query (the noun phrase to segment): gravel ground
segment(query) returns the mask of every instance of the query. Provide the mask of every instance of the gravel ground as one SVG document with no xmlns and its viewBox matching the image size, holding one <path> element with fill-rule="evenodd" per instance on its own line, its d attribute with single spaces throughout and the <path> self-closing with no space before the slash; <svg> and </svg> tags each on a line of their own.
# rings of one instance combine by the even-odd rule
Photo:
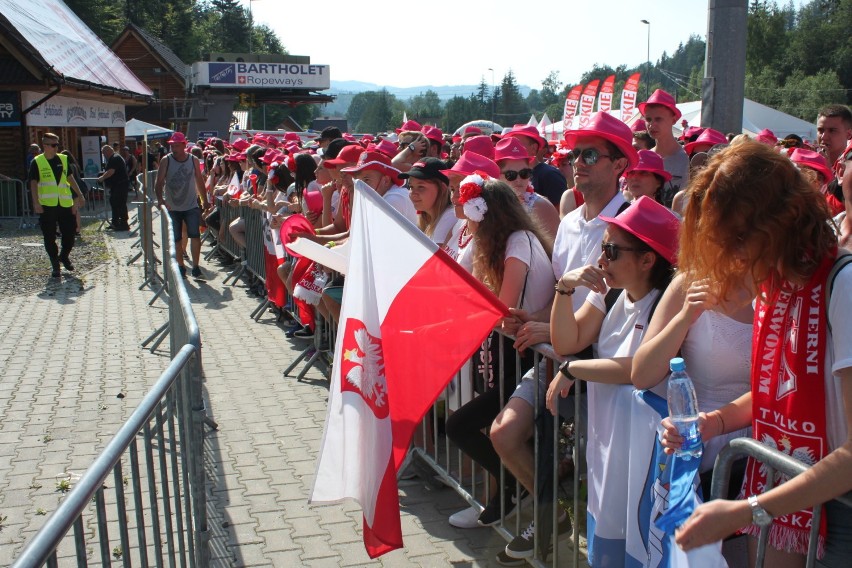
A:
<svg viewBox="0 0 852 568">
<path fill-rule="evenodd" d="M 44 249 L 42 236 L 38 227 L 19 230 L 19 219 L 2 219 L 0 223 L 0 279 L 0 294 L 8 296 L 24 295 L 47 290 L 57 285 L 59 281 L 50 277 L 51 271 L 50 262 Z M 84 218 L 82 235 L 77 240 L 71 254 L 71 259 L 76 270 L 71 274 L 63 269 L 63 280 L 79 279 L 79 276 L 110 260 L 111 254 L 105 239 L 110 238 L 108 233 L 99 232 L 100 221 Z"/>
</svg>

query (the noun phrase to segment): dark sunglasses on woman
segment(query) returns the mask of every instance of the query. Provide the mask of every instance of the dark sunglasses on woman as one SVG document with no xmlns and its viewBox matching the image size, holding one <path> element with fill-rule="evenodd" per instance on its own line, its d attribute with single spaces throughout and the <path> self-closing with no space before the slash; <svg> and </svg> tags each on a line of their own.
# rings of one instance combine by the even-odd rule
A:
<svg viewBox="0 0 852 568">
<path fill-rule="evenodd" d="M 525 168 L 518 171 L 510 170 L 502 171 L 501 173 L 507 181 L 515 181 L 519 177 L 522 179 L 528 179 L 532 176 L 533 170 L 529 168 Z"/>
</svg>

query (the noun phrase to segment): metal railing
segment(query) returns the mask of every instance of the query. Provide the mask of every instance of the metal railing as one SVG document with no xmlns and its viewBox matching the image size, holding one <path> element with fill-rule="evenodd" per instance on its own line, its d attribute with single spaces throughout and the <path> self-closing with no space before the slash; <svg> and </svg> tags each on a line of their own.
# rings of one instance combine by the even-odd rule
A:
<svg viewBox="0 0 852 568">
<path fill-rule="evenodd" d="M 187 292 L 179 273 L 173 245 L 173 231 L 169 217 L 163 209 L 161 214 L 166 263 L 164 272 L 169 285 L 169 326 L 171 333 L 171 362 L 128 419 L 13 564 L 14 568 L 58 566 L 60 560 L 76 560 L 76 566 L 86 566 L 98 555 L 102 566 L 110 566 L 114 560 L 125 566 L 175 565 L 205 568 L 210 560 L 203 461 L 205 412 L 202 394 L 200 334 Z M 73 539 L 66 538 L 73 526 Z"/>
<path fill-rule="evenodd" d="M 585 503 L 580 496 L 580 483 L 583 477 L 585 422 L 575 418 L 571 426 L 573 443 L 566 439 L 561 419 L 553 418 L 544 406 L 546 390 L 541 387 L 547 384 L 565 358 L 557 355 L 549 344 L 540 344 L 532 347 L 532 370 L 522 369 L 520 357 L 515 357 L 514 369 L 505 367 L 506 354 L 503 341 L 499 341 L 497 366 L 511 375 L 507 383 L 500 382 L 500 399 L 506 400 L 504 389 L 520 383 L 524 376 L 531 377 L 535 386 L 534 406 L 533 450 L 535 465 L 532 505 L 524 509 L 520 502 L 511 523 L 504 508 L 501 512 L 501 520 L 494 528 L 508 542 L 521 533 L 531 520 L 535 520 L 534 556 L 527 561 L 539 568 L 565 566 L 571 557 L 571 566 L 581 566 L 580 558 L 585 540 Z M 427 464 L 441 480 L 472 506 L 482 511 L 484 507 L 479 496 L 490 497 L 493 492 L 489 473 L 475 464 L 444 435 L 439 435 L 438 423 L 447 418 L 451 407 L 458 410 L 465 401 L 465 393 L 473 393 L 473 386 L 482 367 L 476 357 L 455 376 L 443 401 L 435 405 L 419 427 L 409 459 L 415 454 Z M 566 548 L 560 549 L 559 542 L 569 535 L 558 533 L 559 519 L 563 511 L 568 514 L 572 524 L 571 538 Z M 573 417 L 581 417 L 581 396 L 572 396 L 573 410 Z M 506 502 L 504 495 L 506 470 L 502 467 L 499 482 L 502 503 Z M 570 479 L 564 479 L 568 452 L 574 465 Z M 515 489 L 515 495 L 522 494 L 519 482 Z M 578 390 L 580 381 L 573 387 Z"/>
<path fill-rule="evenodd" d="M 711 499 L 723 498 L 728 495 L 731 473 L 734 462 L 741 457 L 747 456 L 765 465 L 767 469 L 765 493 L 774 487 L 776 472 L 791 478 L 806 472 L 810 466 L 776 449 L 771 448 L 752 438 L 735 438 L 726 444 L 716 458 L 711 487 Z M 812 568 L 816 561 L 820 523 L 823 505 L 813 506 L 813 521 L 811 526 L 807 554 L 806 567 Z M 757 568 L 763 568 L 765 559 L 770 527 L 762 527 L 758 541 L 756 564 Z M 846 507 L 852 507 L 852 492 L 834 499 Z"/>
</svg>

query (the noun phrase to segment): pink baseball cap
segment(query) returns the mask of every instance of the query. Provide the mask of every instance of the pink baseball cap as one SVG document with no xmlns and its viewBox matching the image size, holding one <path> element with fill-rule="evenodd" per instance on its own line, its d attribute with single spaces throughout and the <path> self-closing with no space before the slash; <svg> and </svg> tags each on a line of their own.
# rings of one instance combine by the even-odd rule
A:
<svg viewBox="0 0 852 568">
<path fill-rule="evenodd" d="M 287 142 L 293 141 L 294 142 L 301 143 L 301 139 L 299 135 L 295 132 L 287 132 L 284 136 L 284 141 Z"/>
<path fill-rule="evenodd" d="M 457 175 L 470 176 L 479 170 L 494 179 L 499 179 L 501 174 L 499 166 L 492 160 L 484 156 L 471 152 L 465 152 L 457 162 L 450 169 L 444 170 L 440 170 L 445 176 Z"/>
<path fill-rule="evenodd" d="M 167 142 L 169 144 L 175 144 L 184 143 L 184 144 L 188 142 L 186 136 L 182 132 L 176 131 L 172 135 Z"/>
<path fill-rule="evenodd" d="M 472 136 L 465 139 L 462 149 L 462 153 L 468 152 L 468 151 L 476 153 L 492 160 L 494 159 L 495 151 L 494 144 L 489 136 L 481 135 L 476 136 Z"/>
<path fill-rule="evenodd" d="M 687 154 L 692 154 L 697 145 L 710 145 L 710 147 L 720 144 L 728 144 L 727 137 L 719 131 L 711 128 L 705 128 L 694 142 L 687 143 L 684 147 Z"/>
<path fill-rule="evenodd" d="M 422 125 L 417 122 L 413 120 L 408 120 L 404 122 L 400 128 L 394 131 L 398 134 L 404 131 L 422 131 Z"/>
<path fill-rule="evenodd" d="M 674 213 L 648 196 L 642 196 L 631 205 L 615 217 L 598 216 L 601 220 L 619 227 L 636 236 L 673 265 L 677 264 L 677 258 L 680 222 Z"/>
<path fill-rule="evenodd" d="M 499 164 L 501 161 L 513 159 L 523 160 L 529 163 L 532 159 L 528 154 L 525 147 L 514 137 L 507 137 L 498 142 L 495 148 L 494 161 Z"/>
<path fill-rule="evenodd" d="M 443 133 L 439 128 L 432 126 L 427 125 L 422 128 L 422 132 L 427 139 L 435 141 L 443 145 Z"/>
<path fill-rule="evenodd" d="M 582 129 L 565 131 L 565 140 L 573 150 L 578 139 L 586 137 L 597 137 L 608 141 L 615 145 L 628 160 L 629 164 L 628 169 L 632 168 L 639 162 L 637 151 L 632 147 L 633 137 L 631 130 L 625 123 L 605 112 L 598 112 L 593 114 L 588 124 Z"/>
<path fill-rule="evenodd" d="M 675 119 L 679 119 L 682 115 L 681 111 L 677 108 L 675 99 L 671 94 L 661 89 L 656 89 L 648 99 L 648 100 L 637 105 L 640 113 L 644 116 L 645 114 L 645 109 L 647 105 L 658 105 L 666 107 L 675 115 Z"/>
<path fill-rule="evenodd" d="M 835 177 L 824 156 L 814 151 L 801 148 L 794 148 L 789 156 L 790 160 L 797 165 L 810 168 L 818 172 L 824 176 L 824 183 L 830 183 Z"/>
<path fill-rule="evenodd" d="M 665 170 L 662 157 L 657 153 L 650 150 L 639 150 L 638 153 L 639 160 L 637 165 L 632 168 L 628 173 L 628 175 L 638 172 L 649 172 L 661 177 L 666 181 L 671 181 L 672 175 Z"/>
<path fill-rule="evenodd" d="M 537 127 L 529 125 L 520 125 L 516 124 L 510 131 L 504 134 L 502 138 L 522 136 L 531 139 L 537 143 L 540 148 L 547 148 L 547 142 L 540 134 Z"/>
</svg>

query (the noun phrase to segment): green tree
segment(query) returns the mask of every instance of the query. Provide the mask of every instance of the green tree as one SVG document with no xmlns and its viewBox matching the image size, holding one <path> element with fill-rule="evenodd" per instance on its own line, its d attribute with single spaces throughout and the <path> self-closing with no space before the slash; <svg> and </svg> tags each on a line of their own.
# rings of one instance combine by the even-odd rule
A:
<svg viewBox="0 0 852 568">
<path fill-rule="evenodd" d="M 563 84 L 559 79 L 559 71 L 551 71 L 548 75 L 542 82 L 542 88 L 540 92 L 541 106 L 546 107 L 560 102 L 563 98 L 562 91 Z"/>
<path fill-rule="evenodd" d="M 503 123 L 512 124 L 526 118 L 526 115 L 530 112 L 525 100 L 521 95 L 513 71 L 509 70 L 504 77 L 501 83 L 500 90 L 500 97 L 497 101 L 496 107 L 497 111 L 496 122 Z"/>
<path fill-rule="evenodd" d="M 439 120 L 443 113 L 443 105 L 437 93 L 433 90 L 429 90 L 414 97 L 408 101 L 407 110 L 410 118 L 415 118 L 421 121 L 430 122 L 435 122 Z"/>
</svg>

